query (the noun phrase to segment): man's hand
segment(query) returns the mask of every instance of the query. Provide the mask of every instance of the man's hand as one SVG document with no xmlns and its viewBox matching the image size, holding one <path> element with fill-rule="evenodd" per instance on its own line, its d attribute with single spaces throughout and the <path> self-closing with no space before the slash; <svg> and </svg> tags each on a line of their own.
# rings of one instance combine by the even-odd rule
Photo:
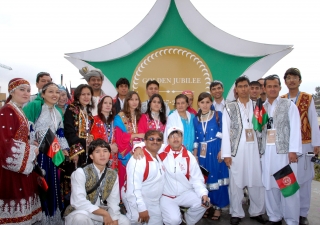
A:
<svg viewBox="0 0 320 225">
<path fill-rule="evenodd" d="M 103 221 L 105 225 L 114 225 L 114 222 L 110 216 L 109 212 L 108 214 L 107 212 L 103 217 Z"/>
<path fill-rule="evenodd" d="M 217 156 L 218 162 L 221 163 L 222 162 L 221 155 L 221 150 L 220 150 Z"/>
<path fill-rule="evenodd" d="M 139 215 L 138 222 L 144 223 L 148 223 L 148 222 L 150 218 L 147 209 L 146 211 L 140 212 Z"/>
<path fill-rule="evenodd" d="M 210 207 L 210 203 L 209 199 L 207 195 L 203 195 L 205 196 L 202 196 L 202 207 L 209 208 Z M 209 205 L 206 205 L 207 204 Z"/>
<path fill-rule="evenodd" d="M 143 158 L 144 158 L 144 154 L 143 150 L 139 147 L 138 147 L 136 148 L 135 149 L 133 154 L 133 158 L 137 160 L 139 160 Z"/>
<path fill-rule="evenodd" d="M 318 155 L 320 152 L 320 146 L 316 146 L 315 145 L 314 150 L 315 155 Z"/>
<path fill-rule="evenodd" d="M 226 164 L 229 169 L 232 163 L 232 158 L 230 157 L 226 157 L 225 156 L 224 161 Z"/>
<path fill-rule="evenodd" d="M 297 163 L 298 162 L 298 158 L 296 153 L 294 152 L 289 152 L 289 163 Z"/>
</svg>

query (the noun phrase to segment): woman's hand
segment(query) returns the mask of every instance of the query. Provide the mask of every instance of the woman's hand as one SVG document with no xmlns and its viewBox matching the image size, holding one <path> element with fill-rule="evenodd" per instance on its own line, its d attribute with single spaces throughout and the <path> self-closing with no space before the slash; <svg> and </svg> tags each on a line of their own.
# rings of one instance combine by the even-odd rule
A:
<svg viewBox="0 0 320 225">
<path fill-rule="evenodd" d="M 65 156 L 69 156 L 69 152 L 66 150 L 62 150 L 62 151 L 64 155 Z"/>
<path fill-rule="evenodd" d="M 118 147 L 116 143 L 114 143 L 110 145 L 111 151 L 113 153 L 118 153 Z"/>
</svg>

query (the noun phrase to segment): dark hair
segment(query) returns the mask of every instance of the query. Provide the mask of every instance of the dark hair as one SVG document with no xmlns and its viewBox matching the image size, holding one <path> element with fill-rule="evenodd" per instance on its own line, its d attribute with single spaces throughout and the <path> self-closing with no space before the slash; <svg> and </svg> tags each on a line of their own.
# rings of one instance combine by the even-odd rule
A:
<svg viewBox="0 0 320 225">
<path fill-rule="evenodd" d="M 218 85 L 221 85 L 222 89 L 223 87 L 223 83 L 221 81 L 215 80 L 212 82 L 211 81 L 210 88 L 211 91 L 211 87 L 212 88 Z"/>
<path fill-rule="evenodd" d="M 238 77 L 235 82 L 235 85 L 237 88 L 237 84 L 240 82 L 247 81 L 247 82 L 249 86 L 250 82 L 249 78 L 245 75 Z"/>
<path fill-rule="evenodd" d="M 300 81 L 301 79 L 301 74 L 299 69 L 295 68 L 290 68 L 285 72 L 284 77 L 284 79 L 286 79 L 288 75 L 292 75 L 300 77 L 299 78 Z"/>
<path fill-rule="evenodd" d="M 50 85 L 55 85 L 59 90 L 59 86 L 56 84 L 52 82 L 50 82 L 46 83 L 42 88 L 42 92 L 41 90 L 42 94 L 46 94 L 45 93 L 47 89 Z"/>
<path fill-rule="evenodd" d="M 175 99 L 174 105 L 176 108 L 176 101 L 181 98 L 185 99 L 187 104 L 189 105 L 188 97 L 184 94 L 180 94 L 176 96 Z"/>
<path fill-rule="evenodd" d="M 97 106 L 98 108 L 98 116 L 103 122 L 103 123 L 107 124 L 111 124 L 111 123 L 113 120 L 115 116 L 116 112 L 116 110 L 114 106 L 113 98 L 110 96 L 106 95 L 101 99 L 100 100 L 100 101 Z M 102 107 L 104 100 L 106 97 L 110 98 L 112 103 L 111 113 L 110 111 L 108 118 L 107 120 L 104 115 L 103 116 L 101 109 L 102 111 Z"/>
<path fill-rule="evenodd" d="M 281 86 L 281 82 L 279 76 L 275 74 L 271 75 L 270 75 L 266 77 L 265 76 L 264 83 L 264 87 L 266 87 L 266 84 L 267 80 L 278 80 L 279 84 L 279 86 Z"/>
<path fill-rule="evenodd" d="M 251 81 L 249 85 L 250 86 L 259 86 L 261 88 L 262 85 L 257 81 Z"/>
<path fill-rule="evenodd" d="M 102 139 L 98 138 L 98 139 L 92 141 L 88 147 L 88 155 L 91 155 L 96 148 L 98 147 L 107 148 L 109 152 L 111 152 L 111 148 L 109 144 L 110 143 L 108 143 Z"/>
<path fill-rule="evenodd" d="M 201 101 L 206 98 L 210 98 L 209 99 L 212 103 L 212 98 L 210 94 L 206 92 L 203 92 L 199 94 L 197 102 L 199 103 Z M 197 114 L 197 116 L 199 119 L 200 122 L 202 111 L 199 107 L 199 110 Z"/>
<path fill-rule="evenodd" d="M 160 100 L 161 105 L 161 109 L 159 114 L 160 120 L 163 125 L 165 125 L 167 121 L 166 118 L 166 107 L 164 103 L 163 98 L 162 99 L 161 95 L 157 94 L 153 94 L 150 99 L 147 105 L 147 109 L 146 113 L 147 113 L 150 119 L 153 119 L 151 115 L 151 110 L 150 106 L 153 99 L 155 98 L 159 98 Z"/>
<path fill-rule="evenodd" d="M 42 78 L 44 76 L 50 76 L 50 74 L 46 72 L 39 72 L 37 75 L 36 79 L 36 83 L 39 83 L 40 78 Z M 52 81 L 52 78 L 51 79 Z"/>
<path fill-rule="evenodd" d="M 87 106 L 88 113 L 90 112 L 91 114 L 91 110 L 94 108 L 93 101 L 93 91 L 92 87 L 87 84 L 81 84 L 75 89 L 74 94 L 74 100 L 72 104 L 81 108 L 82 110 L 83 108 L 83 107 L 80 102 L 79 100 L 81 95 L 81 93 L 84 88 L 88 88 L 90 91 L 92 96 L 91 97 L 91 104 L 90 102 Z"/>
<path fill-rule="evenodd" d="M 163 133 L 161 131 L 155 130 L 149 130 L 145 133 L 144 140 L 147 140 L 151 135 L 158 134 L 161 139 L 163 140 Z"/>
<path fill-rule="evenodd" d="M 150 80 L 146 83 L 146 87 L 147 89 L 149 85 L 150 86 L 152 84 L 154 84 L 158 86 L 159 89 L 159 83 L 155 80 Z"/>
<path fill-rule="evenodd" d="M 126 96 L 124 101 L 124 105 L 122 111 L 129 120 L 131 123 L 132 121 L 131 114 L 130 110 L 129 101 L 135 93 L 138 97 L 139 101 L 138 107 L 135 110 L 136 117 L 137 121 L 136 122 L 138 123 L 140 119 L 141 115 L 141 101 L 139 96 L 137 92 L 133 91 L 129 91 Z"/>
<path fill-rule="evenodd" d="M 116 87 L 117 89 L 120 85 L 124 84 L 128 86 L 128 88 L 130 88 L 130 84 L 128 79 L 126 78 L 119 78 L 117 82 L 116 83 Z"/>
</svg>

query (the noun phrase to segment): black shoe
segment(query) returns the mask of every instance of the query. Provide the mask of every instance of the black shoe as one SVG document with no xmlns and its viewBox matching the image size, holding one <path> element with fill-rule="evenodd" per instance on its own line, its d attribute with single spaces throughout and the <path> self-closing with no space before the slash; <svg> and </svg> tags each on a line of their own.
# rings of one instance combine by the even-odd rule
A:
<svg viewBox="0 0 320 225">
<path fill-rule="evenodd" d="M 282 225 L 282 220 L 281 220 L 277 222 L 269 221 L 265 224 L 267 225 Z"/>
<path fill-rule="evenodd" d="M 233 225 L 237 225 L 241 222 L 241 218 L 237 217 L 231 217 L 230 220 L 230 224 Z"/>
<path fill-rule="evenodd" d="M 269 221 L 266 219 L 262 217 L 264 216 L 261 215 L 252 217 L 249 218 L 253 219 L 262 224 L 265 224 Z"/>
<path fill-rule="evenodd" d="M 300 216 L 299 220 L 299 224 L 302 225 L 308 225 L 309 223 L 307 218 L 305 217 Z"/>
</svg>

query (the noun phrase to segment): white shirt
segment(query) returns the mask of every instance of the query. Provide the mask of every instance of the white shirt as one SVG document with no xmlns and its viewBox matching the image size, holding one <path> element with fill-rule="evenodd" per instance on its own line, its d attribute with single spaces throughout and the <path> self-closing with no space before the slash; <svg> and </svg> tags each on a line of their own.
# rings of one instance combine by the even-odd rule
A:
<svg viewBox="0 0 320 225">
<path fill-rule="evenodd" d="M 90 201 L 86 199 L 87 194 L 85 188 L 86 179 L 85 174 L 82 168 L 78 168 L 75 172 L 72 173 L 71 178 L 71 195 L 70 202 L 71 206 L 78 210 L 84 210 L 90 213 L 94 212 L 95 210 L 99 209 L 100 201 L 99 196 L 94 206 Z M 118 175 L 112 190 L 110 194 L 106 200 L 109 208 L 108 211 L 113 221 L 114 220 L 119 220 L 120 214 L 119 202 L 120 202 L 119 184 Z M 95 168 L 100 178 L 103 172 L 101 172 L 94 164 L 94 168 Z"/>
<path fill-rule="evenodd" d="M 224 99 L 220 102 L 222 103 L 217 103 L 214 99 L 213 104 L 213 105 L 216 111 L 218 111 L 223 112 L 225 105 L 225 100 Z"/>
<path fill-rule="evenodd" d="M 255 132 L 253 132 L 254 138 L 254 143 L 247 143 L 246 140 L 245 129 L 253 129 L 252 123 L 253 111 L 252 101 L 250 99 L 246 104 L 245 109 L 242 103 L 238 102 L 240 110 L 243 127 L 239 143 L 237 152 L 235 157 L 232 157 L 232 163 L 229 171 L 231 172 L 236 184 L 240 189 L 246 186 L 250 187 L 257 186 L 262 186 L 261 177 L 262 175 L 260 163 L 260 156 L 258 148 L 257 138 Z M 227 111 L 225 107 L 223 114 L 222 121 L 222 136 L 221 157 L 223 158 L 227 157 L 231 157 L 231 150 L 230 133 L 232 132 L 230 129 L 231 120 Z M 243 110 L 246 109 L 247 111 Z"/>
<path fill-rule="evenodd" d="M 92 111 L 92 116 L 96 116 L 98 113 L 98 105 L 100 97 L 101 96 L 92 96 L 93 100 L 93 104 L 94 108 L 90 111 Z"/>
<path fill-rule="evenodd" d="M 279 188 L 273 176 L 273 174 L 280 170 L 285 166 L 289 164 L 288 154 L 277 154 L 276 149 L 276 145 L 266 145 L 265 153 L 263 154 L 261 159 L 262 165 L 262 169 L 263 173 L 262 178 L 263 185 L 265 186 L 266 190 L 270 190 L 270 188 Z M 300 122 L 300 117 L 298 109 L 292 101 L 288 111 L 290 126 L 289 149 L 289 152 L 295 152 L 299 155 L 302 151 L 301 137 Z M 277 97 L 271 105 L 268 100 L 263 104 L 268 106 L 267 114 L 268 112 L 269 117 L 273 117 L 273 114 L 279 101 L 279 97 Z"/>
<path fill-rule="evenodd" d="M 143 198 L 147 198 L 150 201 L 159 202 L 163 192 L 164 182 L 164 172 L 162 163 L 159 157 L 154 158 L 151 153 L 147 152 L 153 160 L 148 162 L 149 164 L 149 170 L 147 178 L 144 182 L 143 180 L 146 169 L 146 158 L 140 159 L 142 160 L 137 160 L 131 157 L 128 163 L 126 168 L 127 174 L 126 189 L 124 185 L 125 193 L 125 197 L 131 206 L 136 207 L 139 213 L 148 210 Z"/>
</svg>

